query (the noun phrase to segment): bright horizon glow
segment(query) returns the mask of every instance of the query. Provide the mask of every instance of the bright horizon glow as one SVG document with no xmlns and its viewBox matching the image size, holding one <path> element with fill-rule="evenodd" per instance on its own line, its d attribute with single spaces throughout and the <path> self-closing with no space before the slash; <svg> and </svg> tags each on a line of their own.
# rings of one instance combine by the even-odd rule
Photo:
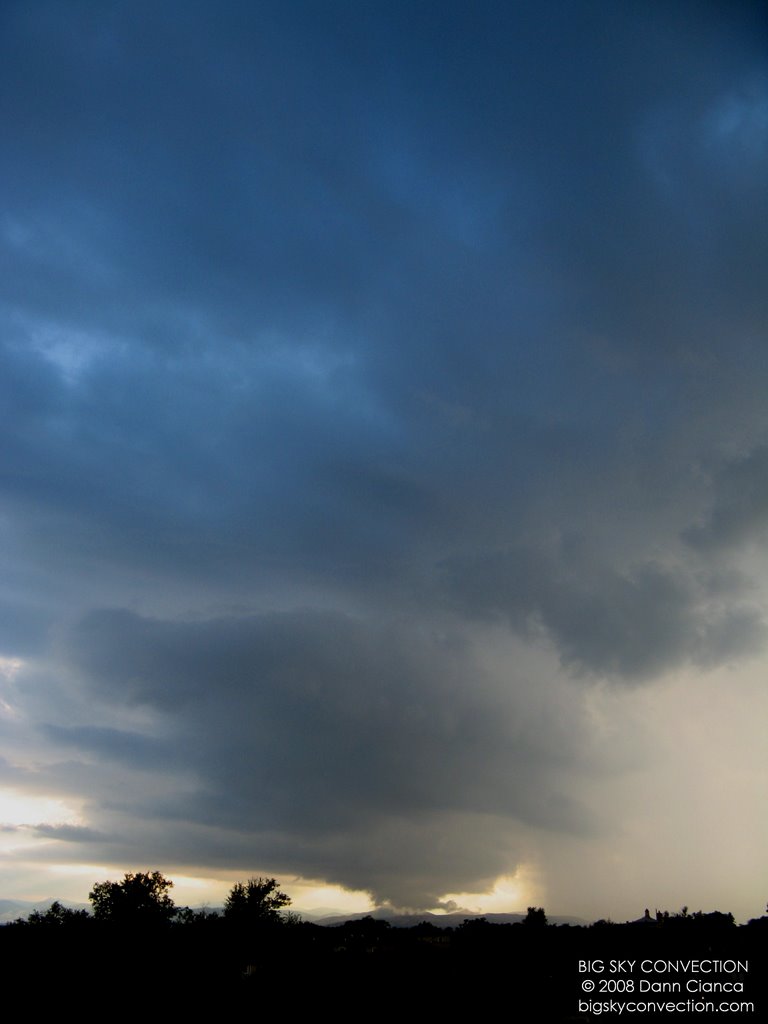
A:
<svg viewBox="0 0 768 1024">
<path fill-rule="evenodd" d="M 291 895 L 293 903 L 289 909 L 300 914 L 304 911 L 311 911 L 315 909 L 329 907 L 337 910 L 341 913 L 359 913 L 374 910 L 375 906 L 368 893 L 357 890 L 348 890 L 338 886 L 296 879 L 280 887 Z"/>
<path fill-rule="evenodd" d="M 486 914 L 491 913 L 525 913 L 528 906 L 541 904 L 541 884 L 537 881 L 535 871 L 532 865 L 523 864 L 512 874 L 501 876 L 496 881 L 491 891 L 484 893 L 448 893 L 444 898 L 445 904 L 454 903 L 458 906 L 453 910 L 446 906 L 440 913 L 454 913 L 466 910 L 472 913 Z"/>
</svg>

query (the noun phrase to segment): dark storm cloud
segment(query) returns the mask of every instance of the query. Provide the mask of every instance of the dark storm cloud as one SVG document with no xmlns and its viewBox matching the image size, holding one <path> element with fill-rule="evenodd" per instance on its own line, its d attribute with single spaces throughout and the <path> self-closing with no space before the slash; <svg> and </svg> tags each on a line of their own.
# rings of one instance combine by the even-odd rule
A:
<svg viewBox="0 0 768 1024">
<path fill-rule="evenodd" d="M 338 613 L 296 612 L 250 618 L 189 623 L 169 623 L 116 612 L 89 615 L 72 637 L 72 657 L 99 696 L 110 703 L 151 706 L 191 732 L 193 764 L 203 765 L 202 751 L 210 747 L 209 767 L 224 793 L 252 792 L 256 806 L 281 805 L 281 815 L 296 816 L 296 826 L 318 814 L 324 828 L 330 815 L 341 824 L 384 808 L 391 812 L 429 810 L 445 798 L 451 808 L 497 812 L 532 803 L 519 777 L 529 771 L 544 772 L 572 756 L 576 740 L 567 738 L 568 725 L 552 713 L 551 728 L 558 738 L 528 732 L 513 696 L 497 693 L 458 638 L 402 625 L 373 625 Z M 230 756 L 222 760 L 221 739 L 226 735 Z"/>
<path fill-rule="evenodd" d="M 571 540 L 548 551 L 529 549 L 496 552 L 446 566 L 446 587 L 467 615 L 503 615 L 518 632 L 530 635 L 542 627 L 554 642 L 565 665 L 605 676 L 632 679 L 652 677 L 688 660 L 709 667 L 762 650 L 766 632 L 757 607 L 738 603 L 738 580 L 723 594 L 722 581 L 702 579 L 649 562 L 618 571 L 614 566 L 597 564 L 594 551 L 585 551 Z"/>
<path fill-rule="evenodd" d="M 155 738 L 106 727 L 66 727 L 55 725 L 49 725 L 44 728 L 47 736 L 56 744 L 75 748 L 84 753 L 91 753 L 106 760 L 112 760 L 132 765 L 140 765 L 143 769 L 154 770 L 161 770 L 174 763 L 174 758 L 168 749 L 167 744 Z"/>
<path fill-rule="evenodd" d="M 83 826 L 67 825 L 52 825 L 43 824 L 29 827 L 39 836 L 46 839 L 54 839 L 72 843 L 109 843 L 109 837 L 95 830 Z"/>
<path fill-rule="evenodd" d="M 440 893 L 502 872 L 509 821 L 582 833 L 598 828 L 596 820 L 568 792 L 568 771 L 587 763 L 578 706 L 560 707 L 551 693 L 532 701 L 525 693 L 527 679 L 494 681 L 458 638 L 399 623 L 373 625 L 341 614 L 306 612 L 179 624 L 143 618 L 124 612 L 93 613 L 70 638 L 71 667 L 88 682 L 91 696 L 113 707 L 149 707 L 170 730 L 168 767 L 193 774 L 197 783 L 185 794 L 131 796 L 91 790 L 107 811 L 159 819 L 170 825 L 165 854 L 182 860 L 206 857 L 217 840 L 206 833 L 192 839 L 190 827 L 213 826 L 242 836 L 220 860 L 234 868 L 243 865 L 243 836 L 250 837 L 250 855 L 308 875 L 319 870 L 347 886 L 372 888 L 380 897 L 407 904 L 431 872 L 431 882 L 417 899 L 425 906 Z M 156 744 L 107 729 L 49 729 L 53 739 L 145 771 L 156 764 Z"/>
<path fill-rule="evenodd" d="M 729 460 L 713 475 L 712 504 L 702 523 L 693 526 L 684 534 L 693 546 L 701 548 L 728 548 L 750 540 L 758 541 L 763 537 L 768 526 L 768 447 L 760 446 L 746 455 Z"/>
<path fill-rule="evenodd" d="M 768 93 L 764 11 L 752 4 L 542 4 L 226 4 L 4 4 L 0 90 L 4 151 L 0 172 L 1 527 L 9 561 L 0 592 L 0 655 L 39 658 L 46 672 L 22 695 L 37 745 L 71 760 L 16 770 L 21 784 L 84 792 L 138 857 L 142 841 L 179 859 L 182 844 L 152 824 L 163 816 L 196 833 L 188 847 L 216 863 L 243 863 L 246 852 L 400 899 L 425 902 L 515 861 L 514 827 L 594 828 L 560 773 L 591 770 L 576 749 L 585 679 L 651 680 L 688 663 L 705 668 L 754 654 L 764 643 L 761 594 L 739 570 L 738 545 L 764 531 L 766 256 Z M 501 623 L 545 660 L 489 683 L 481 651 L 488 622 Z M 547 649 L 576 680 L 549 700 Z M 560 701 L 576 724 L 572 735 L 554 710 Z M 117 784 L 134 765 L 144 781 Z M 145 732 L 144 712 L 163 727 Z"/>
</svg>

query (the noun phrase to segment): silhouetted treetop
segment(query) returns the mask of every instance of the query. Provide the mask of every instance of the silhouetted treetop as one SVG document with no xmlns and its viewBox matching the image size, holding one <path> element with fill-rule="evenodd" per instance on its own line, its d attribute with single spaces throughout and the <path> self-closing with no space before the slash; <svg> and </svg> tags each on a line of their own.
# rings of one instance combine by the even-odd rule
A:
<svg viewBox="0 0 768 1024">
<path fill-rule="evenodd" d="M 54 901 L 46 911 L 35 910 L 26 918 L 29 924 L 55 927 L 70 926 L 87 922 L 91 918 L 86 910 L 69 908 L 63 905 L 58 901 Z"/>
<path fill-rule="evenodd" d="M 527 907 L 527 914 L 523 922 L 524 926 L 543 927 L 547 926 L 547 920 L 544 908 L 540 907 Z"/>
<path fill-rule="evenodd" d="M 236 882 L 225 901 L 225 919 L 244 924 L 275 924 L 281 921 L 280 910 L 291 903 L 289 896 L 278 889 L 278 882 L 273 878 L 264 878 L 260 876 L 244 882 Z"/>
<path fill-rule="evenodd" d="M 176 914 L 176 908 L 168 892 L 174 883 L 155 870 L 150 873 L 126 873 L 122 882 L 104 881 L 95 885 L 89 895 L 95 918 L 128 925 L 149 923 L 158 924 L 170 921 Z"/>
</svg>

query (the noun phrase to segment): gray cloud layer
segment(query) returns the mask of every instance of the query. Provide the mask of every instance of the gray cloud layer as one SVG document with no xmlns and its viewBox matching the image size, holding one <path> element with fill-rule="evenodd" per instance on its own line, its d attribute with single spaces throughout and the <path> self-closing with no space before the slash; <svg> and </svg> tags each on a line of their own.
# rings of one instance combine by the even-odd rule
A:
<svg viewBox="0 0 768 1024">
<path fill-rule="evenodd" d="M 432 872 L 427 904 L 452 886 L 486 880 L 504 869 L 499 849 L 510 820 L 580 832 L 594 827 L 591 816 L 567 794 L 567 772 L 586 759 L 579 749 L 583 727 L 575 700 L 569 706 L 557 689 L 531 701 L 526 679 L 497 681 L 482 670 L 459 639 L 402 623 L 375 626 L 340 613 L 298 612 L 191 623 L 153 621 L 123 612 L 93 613 L 70 638 L 73 667 L 95 698 L 115 707 L 140 705 L 151 709 L 168 728 L 174 763 L 165 762 L 159 745 L 110 729 L 49 729 L 53 739 L 120 763 L 192 774 L 197 782 L 185 798 L 140 799 L 140 811 L 181 827 L 212 825 L 251 836 L 254 854 L 270 861 L 277 856 L 299 874 L 316 872 L 406 903 L 417 895 L 411 867 L 423 881 Z M 234 867 L 242 853 L 229 854 Z"/>
<path fill-rule="evenodd" d="M 602 827 L 579 796 L 579 778 L 605 769 L 613 754 L 593 758 L 581 699 L 592 680 L 639 683 L 689 664 L 707 668 L 761 652 L 766 638 L 759 581 L 743 558 L 766 529 L 765 301 L 768 109 L 765 14 L 757 4 L 569 5 L 258 4 L 4 5 L 0 106 L 5 138 L 0 217 L 0 396 L 5 418 L 0 519 L 9 558 L 0 593 L 0 656 L 31 658 L 29 689 L 8 691 L 50 767 L 37 779 L 88 799 L 93 828 L 78 834 L 96 857 L 103 834 L 118 858 L 152 850 L 169 858 L 245 867 L 250 859 L 420 905 L 492 878 L 519 858 L 521 828 L 598 833 Z M 501 622 L 536 659 L 505 673 L 485 667 L 483 646 Z M 156 789 L 130 781 L 134 769 L 157 780 Z"/>
</svg>

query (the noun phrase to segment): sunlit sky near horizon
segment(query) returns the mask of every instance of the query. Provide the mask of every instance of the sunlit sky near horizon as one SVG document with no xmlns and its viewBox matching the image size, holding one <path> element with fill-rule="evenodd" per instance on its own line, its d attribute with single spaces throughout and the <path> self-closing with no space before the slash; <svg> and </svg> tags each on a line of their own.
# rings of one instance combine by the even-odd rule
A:
<svg viewBox="0 0 768 1024">
<path fill-rule="evenodd" d="M 9 2 L 0 9 L 0 398 L 3 407 L 0 486 L 0 898 L 85 900 L 93 883 L 132 870 L 159 870 L 174 879 L 177 903 L 218 905 L 235 879 L 272 875 L 302 908 L 521 911 L 628 920 L 652 908 L 732 911 L 740 921 L 764 912 L 768 781 L 768 346 L 768 13 L 758 2 L 448 2 Z"/>
</svg>

